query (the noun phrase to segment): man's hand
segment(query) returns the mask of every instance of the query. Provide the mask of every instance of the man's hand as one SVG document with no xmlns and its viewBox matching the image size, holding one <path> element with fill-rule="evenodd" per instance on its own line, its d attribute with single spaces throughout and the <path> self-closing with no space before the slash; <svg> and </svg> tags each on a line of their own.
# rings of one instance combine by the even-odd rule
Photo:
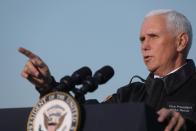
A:
<svg viewBox="0 0 196 131">
<path fill-rule="evenodd" d="M 36 55 L 30 51 L 26 49 L 21 47 L 21 48 L 18 49 L 18 51 L 30 59 L 26 62 L 26 63 L 21 73 L 22 76 L 27 79 L 36 86 L 39 87 L 44 88 L 48 88 L 49 84 L 51 83 L 52 79 L 48 66 Z"/>
<path fill-rule="evenodd" d="M 168 123 L 165 129 L 163 130 L 166 131 L 179 131 L 182 127 L 183 129 L 184 123 L 185 125 L 185 120 L 180 113 L 169 109 L 164 108 L 160 109 L 157 113 L 159 115 L 158 120 L 160 122 L 168 121 Z"/>
</svg>

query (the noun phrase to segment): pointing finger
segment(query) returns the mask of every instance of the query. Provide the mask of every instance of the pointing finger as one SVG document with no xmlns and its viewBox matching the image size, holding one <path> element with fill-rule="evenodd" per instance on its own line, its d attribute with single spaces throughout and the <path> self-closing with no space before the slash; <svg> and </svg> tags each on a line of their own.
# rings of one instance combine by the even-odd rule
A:
<svg viewBox="0 0 196 131">
<path fill-rule="evenodd" d="M 32 63 L 34 65 L 39 68 L 43 68 L 47 66 L 46 65 L 38 56 L 30 60 Z"/>
<path fill-rule="evenodd" d="M 19 52 L 31 59 L 37 57 L 35 54 L 28 50 L 22 47 L 21 46 L 18 50 Z"/>
</svg>

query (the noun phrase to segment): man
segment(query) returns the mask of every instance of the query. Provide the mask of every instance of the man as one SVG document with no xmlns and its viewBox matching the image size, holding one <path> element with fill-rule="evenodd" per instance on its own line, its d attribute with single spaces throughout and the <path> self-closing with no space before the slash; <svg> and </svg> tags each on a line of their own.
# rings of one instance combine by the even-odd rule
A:
<svg viewBox="0 0 196 131">
<path fill-rule="evenodd" d="M 158 120 L 160 122 L 168 122 L 167 126 L 165 127 L 165 131 L 170 131 L 172 130 L 177 131 L 183 129 L 191 130 L 195 130 L 194 126 L 194 122 L 196 122 L 196 111 L 194 107 L 196 103 L 196 91 L 194 87 L 196 86 L 196 69 L 193 60 L 187 60 L 187 56 L 192 42 L 192 28 L 190 23 L 186 17 L 179 13 L 175 11 L 171 10 L 155 10 L 146 15 L 146 16 L 141 27 L 140 37 L 141 45 L 141 50 L 143 57 L 145 63 L 150 73 L 147 79 L 144 83 L 139 82 L 131 83 L 121 88 L 106 101 L 108 103 L 139 102 L 144 102 L 157 110 L 157 114 L 159 115 Z M 22 72 L 22 76 L 26 78 L 32 82 L 37 88 L 41 95 L 46 94 L 52 90 L 50 87 L 55 84 L 54 80 L 51 76 L 48 68 L 46 64 L 37 56 L 31 52 L 23 48 L 21 48 L 18 50 L 29 58 L 29 59 Z"/>
</svg>

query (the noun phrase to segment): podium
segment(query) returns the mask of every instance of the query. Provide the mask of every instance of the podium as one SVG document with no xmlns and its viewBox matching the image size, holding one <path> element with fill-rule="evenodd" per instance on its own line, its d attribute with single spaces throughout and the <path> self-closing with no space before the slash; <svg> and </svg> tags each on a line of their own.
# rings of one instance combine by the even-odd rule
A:
<svg viewBox="0 0 196 131">
<path fill-rule="evenodd" d="M 140 103 L 125 103 L 123 104 L 87 104 L 82 106 L 81 109 L 81 119 L 80 130 L 78 131 L 163 131 L 163 126 L 162 124 L 157 122 L 157 117 L 153 110 L 144 104 Z M 0 127 L 2 131 L 26 131 L 26 126 L 28 118 L 28 116 L 32 108 L 11 108 L 9 109 L 0 109 Z"/>
</svg>

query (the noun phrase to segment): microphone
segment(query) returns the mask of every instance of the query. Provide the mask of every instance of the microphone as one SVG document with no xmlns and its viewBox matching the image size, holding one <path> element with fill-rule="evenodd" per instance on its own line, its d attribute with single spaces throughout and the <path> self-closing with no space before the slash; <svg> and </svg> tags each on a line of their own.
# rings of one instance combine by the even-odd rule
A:
<svg viewBox="0 0 196 131">
<path fill-rule="evenodd" d="M 105 83 L 110 79 L 113 77 L 114 73 L 114 71 L 112 67 L 108 65 L 103 67 L 102 68 L 95 72 L 94 76 L 92 77 L 87 77 L 85 81 L 84 79 L 83 86 L 80 90 L 82 93 L 82 94 L 86 94 L 88 92 L 92 92 L 94 91 L 99 87 L 97 86 Z"/>
<path fill-rule="evenodd" d="M 76 71 L 70 76 L 65 76 L 62 78 L 61 78 L 59 86 L 57 86 L 57 90 L 62 91 L 68 92 L 69 91 L 73 89 L 74 91 L 75 89 L 75 85 L 83 84 L 81 83 L 87 78 L 85 77 L 92 76 L 92 72 L 89 67 L 85 66 L 81 68 Z"/>
<path fill-rule="evenodd" d="M 85 81 L 86 77 L 91 76 L 92 76 L 92 72 L 90 68 L 86 66 L 85 66 L 81 68 L 76 71 L 71 75 L 71 79 L 74 84 L 74 85 L 78 85 L 82 83 L 84 79 Z"/>
<path fill-rule="evenodd" d="M 103 67 L 96 72 L 95 73 L 93 77 L 94 78 L 96 83 L 99 84 L 103 84 L 107 82 L 107 81 L 113 77 L 114 73 L 114 71 L 112 67 L 108 65 L 107 65 Z"/>
<path fill-rule="evenodd" d="M 61 78 L 60 83 L 57 87 L 57 90 L 60 91 L 66 92 L 70 91 L 73 87 L 74 85 L 72 81 L 70 76 L 63 76 L 65 77 Z"/>
</svg>

